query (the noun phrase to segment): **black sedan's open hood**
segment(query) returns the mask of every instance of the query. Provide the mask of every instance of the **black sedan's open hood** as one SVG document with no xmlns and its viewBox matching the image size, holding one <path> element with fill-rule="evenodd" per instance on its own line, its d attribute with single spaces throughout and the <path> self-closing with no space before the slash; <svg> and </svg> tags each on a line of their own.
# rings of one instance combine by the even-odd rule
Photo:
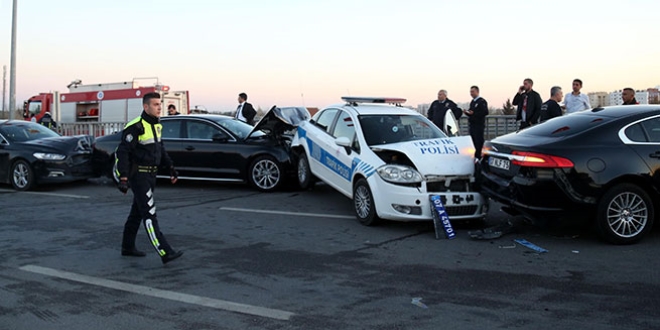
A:
<svg viewBox="0 0 660 330">
<path fill-rule="evenodd" d="M 275 136 L 280 135 L 287 131 L 294 129 L 304 121 L 309 119 L 311 116 L 305 107 L 284 107 L 280 108 L 276 106 L 273 106 L 254 127 L 248 136 L 252 136 L 255 132 L 262 131 L 268 135 L 273 135 Z"/>
</svg>

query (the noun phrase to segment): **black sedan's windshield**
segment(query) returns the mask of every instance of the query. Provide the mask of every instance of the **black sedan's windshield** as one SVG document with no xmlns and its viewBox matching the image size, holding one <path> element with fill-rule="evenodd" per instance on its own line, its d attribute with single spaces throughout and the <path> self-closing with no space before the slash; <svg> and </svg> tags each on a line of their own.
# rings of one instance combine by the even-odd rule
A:
<svg viewBox="0 0 660 330">
<path fill-rule="evenodd" d="M 46 127 L 35 123 L 29 122 L 14 121 L 10 122 L 7 122 L 0 125 L 0 134 L 11 143 L 14 142 L 22 142 L 60 136 L 57 133 Z"/>
<path fill-rule="evenodd" d="M 395 143 L 409 141 L 442 138 L 448 137 L 431 122 L 423 116 L 417 115 L 360 115 L 359 119 L 365 139 L 368 145 L 375 145 Z"/>
<path fill-rule="evenodd" d="M 239 120 L 229 119 L 219 119 L 215 121 L 220 125 L 226 129 L 230 131 L 235 135 L 242 139 L 246 139 L 254 127 L 246 123 Z M 253 132 L 252 137 L 256 137 L 264 135 L 264 132 L 258 131 L 254 133 Z"/>
</svg>

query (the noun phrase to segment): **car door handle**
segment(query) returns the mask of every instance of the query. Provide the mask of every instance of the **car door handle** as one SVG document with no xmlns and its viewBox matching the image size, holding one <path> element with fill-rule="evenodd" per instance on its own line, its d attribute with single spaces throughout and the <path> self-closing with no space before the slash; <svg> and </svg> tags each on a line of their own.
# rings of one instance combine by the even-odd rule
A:
<svg viewBox="0 0 660 330">
<path fill-rule="evenodd" d="M 649 157 L 652 158 L 660 158 L 660 151 L 657 151 L 654 153 L 649 154 Z"/>
<path fill-rule="evenodd" d="M 195 149 L 195 147 L 193 146 L 187 146 L 185 149 L 185 150 L 190 151 L 196 150 Z"/>
</svg>

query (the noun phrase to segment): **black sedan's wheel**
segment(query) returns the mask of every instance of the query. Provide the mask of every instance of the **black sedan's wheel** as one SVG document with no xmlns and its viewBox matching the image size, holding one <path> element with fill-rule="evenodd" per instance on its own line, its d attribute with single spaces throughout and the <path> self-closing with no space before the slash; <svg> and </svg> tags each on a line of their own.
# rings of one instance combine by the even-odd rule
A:
<svg viewBox="0 0 660 330">
<path fill-rule="evenodd" d="M 23 160 L 18 160 L 12 165 L 11 172 L 11 181 L 12 185 L 16 190 L 25 191 L 31 189 L 35 183 L 34 172 L 29 163 Z"/>
<path fill-rule="evenodd" d="M 301 189 L 307 189 L 311 187 L 314 183 L 308 159 L 304 151 L 300 153 L 298 160 L 297 173 L 298 183 Z"/>
<path fill-rule="evenodd" d="M 282 180 L 282 170 L 280 164 L 273 158 L 269 156 L 259 156 L 251 164 L 248 171 L 248 177 L 250 184 L 259 190 L 267 192 L 273 191 L 278 187 Z"/>
<path fill-rule="evenodd" d="M 354 208 L 358 219 L 360 223 L 366 226 L 371 226 L 377 224 L 380 220 L 377 215 L 373 195 L 365 178 L 360 178 L 354 186 L 353 193 Z"/>
<path fill-rule="evenodd" d="M 597 217 L 597 226 L 600 236 L 605 240 L 611 243 L 618 244 L 629 244 L 637 242 L 649 231 L 652 226 L 654 218 L 654 206 L 647 192 L 638 186 L 631 184 L 620 184 L 607 191 L 599 203 Z"/>
</svg>

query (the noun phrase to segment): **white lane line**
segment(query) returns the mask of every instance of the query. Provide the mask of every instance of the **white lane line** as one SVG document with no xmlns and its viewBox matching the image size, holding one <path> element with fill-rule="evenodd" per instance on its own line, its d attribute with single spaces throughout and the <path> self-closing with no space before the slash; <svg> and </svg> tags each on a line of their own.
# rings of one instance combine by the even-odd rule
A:
<svg viewBox="0 0 660 330">
<path fill-rule="evenodd" d="M 70 198 L 83 199 L 88 199 L 91 197 L 82 195 L 65 194 L 57 193 L 40 192 L 26 191 L 22 191 L 6 190 L 2 189 L 0 192 L 11 192 L 24 194 L 41 195 L 47 196 L 62 197 Z"/>
<path fill-rule="evenodd" d="M 280 320 L 288 320 L 296 314 L 291 312 L 238 303 L 171 291 L 115 281 L 48 268 L 32 265 L 26 265 L 18 269 L 29 272 L 63 279 L 132 293 L 197 305 L 238 313 L 246 314 Z"/>
<path fill-rule="evenodd" d="M 315 217 L 328 218 L 351 219 L 355 219 L 355 216 L 344 215 L 326 214 L 309 213 L 293 212 L 282 211 L 270 210 L 262 210 L 241 208 L 225 207 L 220 207 L 219 210 L 229 211 L 244 212 L 271 214 L 289 215 L 300 216 Z"/>
</svg>

